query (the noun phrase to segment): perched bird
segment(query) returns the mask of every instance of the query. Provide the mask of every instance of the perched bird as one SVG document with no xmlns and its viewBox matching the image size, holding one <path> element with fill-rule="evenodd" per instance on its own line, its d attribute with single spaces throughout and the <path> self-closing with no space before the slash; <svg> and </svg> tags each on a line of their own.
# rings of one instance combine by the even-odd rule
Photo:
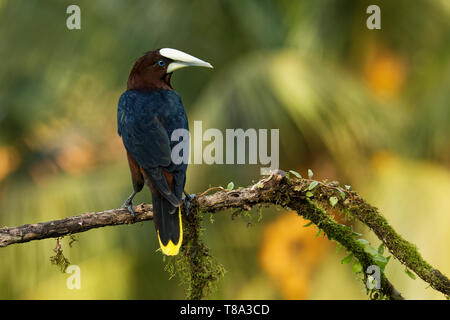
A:
<svg viewBox="0 0 450 320">
<path fill-rule="evenodd" d="M 190 196 L 184 191 L 186 180 L 187 163 L 175 163 L 171 157 L 171 151 L 178 141 L 171 141 L 171 135 L 175 129 L 188 129 L 188 122 L 185 110 L 179 95 L 173 90 L 170 82 L 173 71 L 190 66 L 195 66 L 212 68 L 211 64 L 178 50 L 169 48 L 164 48 L 148 52 L 136 61 L 128 78 L 127 89 L 121 96 L 118 103 L 118 133 L 122 138 L 126 150 L 134 190 L 123 206 L 134 216 L 132 201 L 136 193 L 140 192 L 145 184 L 150 188 L 152 196 L 155 227 L 162 252 L 167 255 L 177 255 L 182 242 L 183 235 L 181 213 L 182 197 L 185 193 L 185 204 L 190 200 Z"/>
</svg>

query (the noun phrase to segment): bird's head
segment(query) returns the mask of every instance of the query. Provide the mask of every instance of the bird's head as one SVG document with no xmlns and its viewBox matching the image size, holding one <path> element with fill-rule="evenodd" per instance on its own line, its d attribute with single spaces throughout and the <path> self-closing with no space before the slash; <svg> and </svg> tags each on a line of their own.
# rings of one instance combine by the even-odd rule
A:
<svg viewBox="0 0 450 320">
<path fill-rule="evenodd" d="M 211 64 L 181 51 L 169 48 L 163 48 L 148 52 L 137 60 L 132 69 L 128 79 L 127 88 L 128 90 L 135 89 L 141 90 L 162 89 L 171 89 L 170 79 L 173 71 L 190 66 L 195 66 L 213 68 Z"/>
</svg>

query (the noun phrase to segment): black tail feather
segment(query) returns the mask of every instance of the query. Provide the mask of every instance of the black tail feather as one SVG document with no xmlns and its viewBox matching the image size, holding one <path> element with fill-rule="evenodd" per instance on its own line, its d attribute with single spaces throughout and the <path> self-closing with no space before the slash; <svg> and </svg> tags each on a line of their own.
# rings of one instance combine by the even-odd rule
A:
<svg viewBox="0 0 450 320">
<path fill-rule="evenodd" d="M 160 195 L 152 194 L 153 202 L 154 222 L 161 248 L 164 254 L 169 255 L 174 255 L 178 254 L 182 241 L 183 234 L 182 229 L 181 212 L 180 207 L 175 207 L 165 198 Z"/>
<path fill-rule="evenodd" d="M 157 189 L 159 193 L 163 196 L 175 207 L 181 206 L 181 197 L 179 200 L 177 197 L 169 186 L 165 177 L 162 172 L 162 169 L 158 167 L 159 168 L 145 168 L 145 171 L 149 178 L 153 186 Z"/>
</svg>

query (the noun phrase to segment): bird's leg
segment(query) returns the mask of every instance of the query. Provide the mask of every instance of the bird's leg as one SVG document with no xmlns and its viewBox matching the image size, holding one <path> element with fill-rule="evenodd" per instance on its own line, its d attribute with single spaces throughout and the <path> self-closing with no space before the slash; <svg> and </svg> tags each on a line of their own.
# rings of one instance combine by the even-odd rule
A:
<svg viewBox="0 0 450 320">
<path fill-rule="evenodd" d="M 129 212 L 133 217 L 134 218 L 136 214 L 133 207 L 132 201 L 135 195 L 136 195 L 136 191 L 133 191 L 132 193 L 124 203 L 122 206 L 122 208 L 127 208 Z"/>
<path fill-rule="evenodd" d="M 194 194 L 188 194 L 184 189 L 184 196 L 185 194 L 184 202 L 186 214 L 188 216 L 190 212 L 190 208 L 192 200 L 194 199 L 196 195 Z"/>
</svg>

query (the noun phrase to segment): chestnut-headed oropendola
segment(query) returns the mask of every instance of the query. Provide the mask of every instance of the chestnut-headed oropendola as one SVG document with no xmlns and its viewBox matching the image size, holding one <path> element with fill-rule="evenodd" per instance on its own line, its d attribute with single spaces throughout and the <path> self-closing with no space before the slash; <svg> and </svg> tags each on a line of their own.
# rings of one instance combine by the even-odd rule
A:
<svg viewBox="0 0 450 320">
<path fill-rule="evenodd" d="M 123 206 L 134 216 L 132 201 L 137 192 L 140 192 L 145 184 L 150 188 L 153 202 L 154 223 L 162 252 L 167 255 L 174 255 L 178 254 L 183 238 L 181 207 L 183 194 L 187 210 L 190 197 L 184 190 L 186 179 L 187 162 L 175 164 L 171 156 L 172 148 L 178 143 L 170 138 L 175 129 L 188 129 L 188 122 L 185 110 L 179 95 L 173 90 L 170 81 L 173 71 L 190 66 L 195 66 L 212 68 L 211 64 L 178 50 L 168 48 L 164 48 L 148 52 L 136 61 L 128 78 L 127 89 L 121 96 L 118 103 L 118 132 L 126 149 L 134 190 Z"/>
</svg>

